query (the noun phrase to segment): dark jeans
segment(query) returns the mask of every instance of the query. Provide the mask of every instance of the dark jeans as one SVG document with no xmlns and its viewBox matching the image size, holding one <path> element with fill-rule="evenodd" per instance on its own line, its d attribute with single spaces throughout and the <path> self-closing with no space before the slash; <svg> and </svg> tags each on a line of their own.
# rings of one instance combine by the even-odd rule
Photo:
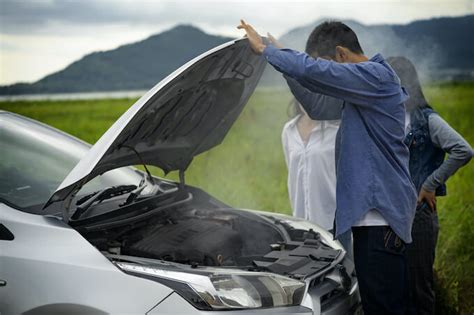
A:
<svg viewBox="0 0 474 315">
<path fill-rule="evenodd" d="M 405 252 L 406 245 L 393 231 L 389 226 L 368 226 L 364 227 L 352 227 L 354 260 L 359 286 L 363 309 L 365 315 L 398 314 L 405 314 L 408 303 L 408 279 Z"/>
<path fill-rule="evenodd" d="M 427 204 L 423 203 L 417 209 L 412 229 L 412 234 L 413 242 L 407 246 L 407 259 L 410 277 L 410 289 L 411 297 L 409 314 L 426 315 L 431 315 L 435 313 L 435 302 L 434 283 L 433 266 L 435 258 L 435 251 L 438 235 L 439 228 L 437 215 L 433 213 Z"/>
</svg>

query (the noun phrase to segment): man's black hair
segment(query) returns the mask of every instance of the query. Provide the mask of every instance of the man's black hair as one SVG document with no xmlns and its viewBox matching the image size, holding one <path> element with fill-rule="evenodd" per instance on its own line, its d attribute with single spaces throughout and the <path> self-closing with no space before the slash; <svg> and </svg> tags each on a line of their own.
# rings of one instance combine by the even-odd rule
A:
<svg viewBox="0 0 474 315">
<path fill-rule="evenodd" d="M 358 40 L 357 36 L 353 30 L 342 22 L 334 21 L 328 21 L 322 23 L 315 28 L 310 35 L 307 41 L 305 50 L 309 55 L 321 57 L 324 56 L 328 56 L 334 59 L 336 52 L 336 46 L 341 46 L 347 48 L 351 51 L 358 54 L 363 54 L 363 51 Z"/>
</svg>

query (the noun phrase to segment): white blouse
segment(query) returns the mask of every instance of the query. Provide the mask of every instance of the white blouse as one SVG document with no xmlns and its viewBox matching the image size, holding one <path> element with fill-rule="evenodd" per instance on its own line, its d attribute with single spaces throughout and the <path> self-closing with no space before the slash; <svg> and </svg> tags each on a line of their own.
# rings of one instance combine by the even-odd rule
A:
<svg viewBox="0 0 474 315">
<path fill-rule="evenodd" d="M 333 224 L 336 206 L 336 185 L 335 162 L 335 142 L 340 120 L 326 121 L 318 121 L 316 126 L 312 130 L 306 145 L 303 141 L 297 127 L 297 122 L 300 116 L 297 116 L 286 124 L 283 129 L 282 136 L 282 140 L 285 158 L 288 170 L 288 186 L 289 196 L 294 216 L 304 218 L 321 226 L 326 229 L 333 229 Z"/>
</svg>

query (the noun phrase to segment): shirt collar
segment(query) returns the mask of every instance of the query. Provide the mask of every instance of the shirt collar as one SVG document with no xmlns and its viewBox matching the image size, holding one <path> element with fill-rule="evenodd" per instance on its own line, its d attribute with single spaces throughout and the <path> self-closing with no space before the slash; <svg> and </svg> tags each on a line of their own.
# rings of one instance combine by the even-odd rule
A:
<svg viewBox="0 0 474 315">
<path fill-rule="evenodd" d="M 323 129 L 323 127 L 335 126 L 338 127 L 340 126 L 340 120 L 323 120 L 318 122 L 320 123 L 316 125 L 312 130 L 312 132 L 318 129 Z M 289 128 L 295 129 L 298 121 L 301 116 L 301 114 L 299 114 L 293 118 L 289 121 L 288 121 L 286 125 L 288 129 Z"/>
<path fill-rule="evenodd" d="M 372 58 L 371 57 L 369 61 L 380 63 L 380 62 L 384 61 L 384 57 L 379 53 L 375 54 Z"/>
<path fill-rule="evenodd" d="M 296 124 L 296 123 L 301 115 L 302 114 L 299 114 L 297 115 L 292 119 L 288 122 L 288 126 L 290 127 L 294 127 Z"/>
</svg>

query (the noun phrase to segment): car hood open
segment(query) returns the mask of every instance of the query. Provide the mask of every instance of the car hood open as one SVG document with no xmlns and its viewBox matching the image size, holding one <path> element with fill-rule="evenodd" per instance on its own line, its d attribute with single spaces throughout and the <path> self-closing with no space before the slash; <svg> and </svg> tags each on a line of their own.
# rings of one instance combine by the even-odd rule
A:
<svg viewBox="0 0 474 315">
<path fill-rule="evenodd" d="M 255 88 L 267 63 L 264 58 L 252 52 L 247 39 L 239 39 L 221 45 L 199 56 L 185 64 L 156 85 L 127 110 L 106 132 L 79 162 L 64 180 L 44 207 L 54 202 L 61 201 L 76 194 L 83 185 L 95 177 L 110 170 L 126 166 L 144 164 L 157 166 L 167 173 L 174 170 L 185 171 L 195 156 L 219 145 L 241 112 Z"/>
</svg>

